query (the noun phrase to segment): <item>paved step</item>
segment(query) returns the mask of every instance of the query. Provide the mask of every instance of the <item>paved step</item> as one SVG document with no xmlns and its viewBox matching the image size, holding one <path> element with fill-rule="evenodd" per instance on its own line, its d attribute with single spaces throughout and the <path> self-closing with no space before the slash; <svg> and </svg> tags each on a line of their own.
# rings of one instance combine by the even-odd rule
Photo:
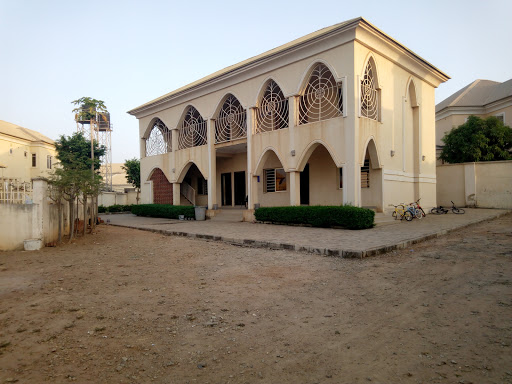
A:
<svg viewBox="0 0 512 384">
<path fill-rule="evenodd" d="M 211 218 L 211 221 L 218 222 L 242 222 L 244 209 L 233 209 L 227 208 L 229 209 L 221 209 L 216 212 L 215 216 Z"/>
</svg>

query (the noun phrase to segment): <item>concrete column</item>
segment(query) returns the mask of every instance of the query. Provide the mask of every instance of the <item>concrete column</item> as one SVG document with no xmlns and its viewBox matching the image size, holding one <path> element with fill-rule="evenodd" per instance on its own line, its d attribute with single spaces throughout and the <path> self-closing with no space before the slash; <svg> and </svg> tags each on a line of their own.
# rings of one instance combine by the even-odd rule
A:
<svg viewBox="0 0 512 384">
<path fill-rule="evenodd" d="M 171 148 L 172 152 L 174 152 L 178 150 L 178 129 L 172 129 L 171 132 Z"/>
<path fill-rule="evenodd" d="M 32 218 L 32 237 L 35 239 L 41 239 L 41 248 L 44 243 L 44 225 L 45 209 L 47 209 L 48 188 L 47 181 L 41 178 L 32 178 L 33 186 L 33 202 L 37 207 Z M 49 213 L 48 211 L 46 217 Z"/>
<path fill-rule="evenodd" d="M 215 139 L 215 124 L 213 119 L 207 119 L 207 135 L 208 157 L 208 209 L 217 209 L 218 207 L 217 198 L 216 173 L 216 162 Z"/>
<path fill-rule="evenodd" d="M 253 177 L 253 161 L 252 157 L 253 153 L 252 142 L 252 138 L 254 130 L 254 121 L 255 123 L 254 115 L 255 111 L 254 108 L 248 108 L 247 111 L 247 171 L 246 175 L 247 179 L 247 188 L 248 206 L 249 210 L 253 208 L 253 192 L 251 186 L 252 181 Z"/>
<path fill-rule="evenodd" d="M 360 102 L 360 81 L 359 76 L 354 76 L 353 82 L 347 80 L 347 102 L 345 106 L 348 114 L 345 120 L 345 152 L 346 161 L 343 167 L 343 204 L 350 204 L 356 206 L 360 206 L 360 171 L 359 136 Z"/>
<path fill-rule="evenodd" d="M 300 172 L 291 172 L 289 173 L 290 183 L 290 206 L 299 206 L 300 204 Z"/>
<path fill-rule="evenodd" d="M 180 205 L 181 203 L 181 190 L 180 192 L 181 184 L 179 183 L 174 183 L 172 184 L 173 188 L 173 205 Z"/>
<path fill-rule="evenodd" d="M 298 121 L 297 111 L 296 106 L 296 102 L 297 96 L 292 96 L 288 98 L 289 106 L 289 145 L 288 152 L 286 155 L 290 160 L 288 166 L 294 170 L 297 166 L 297 158 L 295 151 L 295 127 Z"/>
</svg>

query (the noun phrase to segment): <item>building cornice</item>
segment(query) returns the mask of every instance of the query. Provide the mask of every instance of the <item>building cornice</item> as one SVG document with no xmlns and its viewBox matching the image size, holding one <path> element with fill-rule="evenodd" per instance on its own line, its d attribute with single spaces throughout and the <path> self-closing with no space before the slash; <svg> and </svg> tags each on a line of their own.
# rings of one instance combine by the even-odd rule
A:
<svg viewBox="0 0 512 384">
<path fill-rule="evenodd" d="M 252 72 L 256 69 L 272 70 L 277 68 L 266 68 L 279 60 L 298 54 L 308 48 L 315 48 L 308 56 L 312 56 L 328 49 L 325 43 L 351 31 L 355 31 L 357 27 L 362 27 L 369 31 L 425 67 L 441 81 L 449 80 L 448 76 L 414 53 L 384 33 L 362 18 L 358 18 L 330 27 L 328 27 L 314 33 L 305 36 L 249 59 L 221 70 L 133 109 L 126 112 L 139 118 L 155 113 L 165 108 L 185 102 L 191 99 L 223 88 L 231 79 L 231 85 L 255 76 Z M 349 40 L 340 42 L 355 41 L 355 36 L 350 36 Z M 280 63 L 280 67 L 287 64 Z"/>
<path fill-rule="evenodd" d="M 491 103 L 483 106 L 452 106 L 446 107 L 440 111 L 436 113 L 436 121 L 443 119 L 452 115 L 482 115 L 489 114 L 494 112 L 508 107 L 512 107 L 512 97 L 510 96 L 505 98 Z"/>
</svg>

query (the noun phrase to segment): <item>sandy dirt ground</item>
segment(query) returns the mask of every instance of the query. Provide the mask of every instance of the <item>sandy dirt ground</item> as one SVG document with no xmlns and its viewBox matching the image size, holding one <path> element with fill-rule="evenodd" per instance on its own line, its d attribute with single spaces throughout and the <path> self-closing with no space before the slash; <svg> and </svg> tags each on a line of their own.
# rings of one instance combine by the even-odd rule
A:
<svg viewBox="0 0 512 384">
<path fill-rule="evenodd" d="M 512 383 L 512 214 L 404 250 L 361 260 L 350 260 L 300 253 L 238 247 L 226 244 L 175 237 L 104 225 L 96 233 L 74 243 L 35 252 L 0 252 L 0 383 L 67 383 L 360 383 Z"/>
</svg>

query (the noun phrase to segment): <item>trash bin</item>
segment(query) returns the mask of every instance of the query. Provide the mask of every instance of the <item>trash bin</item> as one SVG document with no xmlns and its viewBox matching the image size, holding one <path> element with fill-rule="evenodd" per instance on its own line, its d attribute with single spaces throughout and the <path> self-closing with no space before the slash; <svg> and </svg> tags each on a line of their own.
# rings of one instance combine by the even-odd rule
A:
<svg viewBox="0 0 512 384">
<path fill-rule="evenodd" d="M 199 207 L 195 207 L 195 220 L 200 221 L 204 221 L 206 218 L 206 207 L 205 207 L 197 206 Z"/>
</svg>

